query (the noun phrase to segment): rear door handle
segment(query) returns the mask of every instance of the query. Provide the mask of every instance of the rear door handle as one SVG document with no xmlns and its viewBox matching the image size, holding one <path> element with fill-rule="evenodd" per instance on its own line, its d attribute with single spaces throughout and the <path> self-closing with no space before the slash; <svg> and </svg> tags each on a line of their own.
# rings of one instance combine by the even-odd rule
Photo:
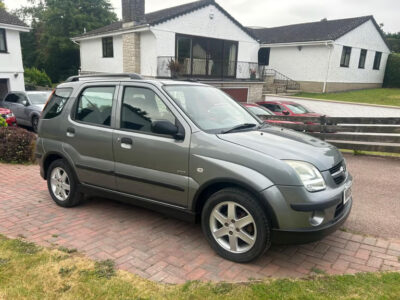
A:
<svg viewBox="0 0 400 300">
<path fill-rule="evenodd" d="M 123 137 L 125 138 L 121 138 L 121 148 L 126 149 L 132 149 L 133 142 L 131 138 L 127 138 Z"/>
<path fill-rule="evenodd" d="M 75 129 L 70 127 L 68 128 L 67 129 L 67 137 L 74 137 L 75 135 Z"/>
</svg>

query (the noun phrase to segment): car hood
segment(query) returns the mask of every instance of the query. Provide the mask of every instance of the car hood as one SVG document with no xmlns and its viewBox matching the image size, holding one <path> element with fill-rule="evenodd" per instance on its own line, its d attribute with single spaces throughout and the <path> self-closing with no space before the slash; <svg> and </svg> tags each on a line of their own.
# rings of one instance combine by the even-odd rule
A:
<svg viewBox="0 0 400 300">
<path fill-rule="evenodd" d="M 321 171 L 328 170 L 343 160 L 342 156 L 336 147 L 314 137 L 288 129 L 271 126 L 261 130 L 248 131 L 225 134 L 219 134 L 218 137 L 223 140 L 229 142 L 251 149 L 281 160 L 294 160 L 305 161 L 311 163 Z"/>
</svg>

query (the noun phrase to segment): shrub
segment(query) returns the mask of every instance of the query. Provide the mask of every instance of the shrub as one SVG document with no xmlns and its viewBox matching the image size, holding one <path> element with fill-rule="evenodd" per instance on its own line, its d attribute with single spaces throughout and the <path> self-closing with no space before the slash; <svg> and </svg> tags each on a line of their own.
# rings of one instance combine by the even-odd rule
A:
<svg viewBox="0 0 400 300">
<path fill-rule="evenodd" d="M 7 127 L 8 125 L 5 119 L 0 116 L 0 128 L 3 127 Z"/>
<path fill-rule="evenodd" d="M 27 88 L 31 88 L 36 86 L 51 87 L 52 85 L 51 79 L 49 77 L 46 73 L 46 72 L 33 67 L 34 68 L 26 68 L 24 73 L 25 79 L 25 84 Z"/>
<path fill-rule="evenodd" d="M 0 130 L 0 161 L 16 163 L 34 162 L 34 151 L 36 138 L 35 134 L 32 133 L 24 129 L 16 127 L 2 127 Z"/>
<path fill-rule="evenodd" d="M 395 87 L 400 88 L 400 54 L 398 53 L 393 53 L 389 55 L 389 56 L 386 69 L 384 83 L 384 87 L 393 88 Z"/>
</svg>

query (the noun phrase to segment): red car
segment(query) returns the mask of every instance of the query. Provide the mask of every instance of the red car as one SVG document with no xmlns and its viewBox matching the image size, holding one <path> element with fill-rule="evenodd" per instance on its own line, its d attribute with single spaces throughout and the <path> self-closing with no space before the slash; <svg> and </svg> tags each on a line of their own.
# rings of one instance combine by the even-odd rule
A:
<svg viewBox="0 0 400 300">
<path fill-rule="evenodd" d="M 278 120 L 273 120 L 267 119 L 267 116 L 270 116 L 275 114 L 269 110 L 268 109 L 257 104 L 249 103 L 243 103 L 242 105 L 244 106 L 250 111 L 259 117 L 260 119 L 265 120 L 266 123 L 273 124 L 305 124 L 301 122 L 297 122 Z"/>
<path fill-rule="evenodd" d="M 0 116 L 4 119 L 5 119 L 9 127 L 10 126 L 16 126 L 17 124 L 16 118 L 14 114 L 9 109 L 3 108 L 0 107 Z"/>
<path fill-rule="evenodd" d="M 295 102 L 287 101 L 264 101 L 262 102 L 258 102 L 256 103 L 268 109 L 277 115 L 294 116 L 315 117 L 319 117 L 322 115 L 311 111 L 302 105 L 299 104 Z"/>
</svg>

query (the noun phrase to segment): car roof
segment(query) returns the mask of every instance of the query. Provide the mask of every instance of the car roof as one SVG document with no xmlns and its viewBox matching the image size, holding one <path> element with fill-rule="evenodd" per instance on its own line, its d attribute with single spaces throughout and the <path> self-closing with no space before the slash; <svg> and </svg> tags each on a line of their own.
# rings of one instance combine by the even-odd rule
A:
<svg viewBox="0 0 400 300">
<path fill-rule="evenodd" d="M 258 103 L 267 104 L 294 104 L 298 105 L 300 104 L 293 101 L 262 101 L 264 102 L 260 102 Z"/>
<path fill-rule="evenodd" d="M 255 103 L 243 103 L 241 104 L 245 106 L 259 107 L 261 106 Z"/>
</svg>

